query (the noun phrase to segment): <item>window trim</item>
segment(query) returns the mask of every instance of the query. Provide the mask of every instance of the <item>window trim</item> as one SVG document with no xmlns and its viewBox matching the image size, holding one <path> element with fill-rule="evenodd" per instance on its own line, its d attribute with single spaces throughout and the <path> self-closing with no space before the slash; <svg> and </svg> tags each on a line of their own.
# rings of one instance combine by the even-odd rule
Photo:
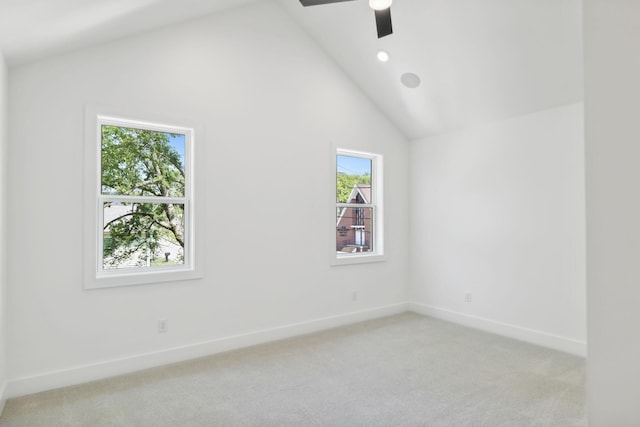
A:
<svg viewBox="0 0 640 427">
<path fill-rule="evenodd" d="M 332 145 L 332 182 L 331 195 L 332 213 L 331 222 L 332 226 L 331 253 L 331 265 L 336 266 L 386 261 L 384 242 L 384 186 L 383 155 L 374 153 L 342 148 Z M 336 250 L 336 209 L 349 203 L 338 203 L 336 199 L 337 179 L 337 155 L 341 155 L 364 158 L 371 160 L 372 170 L 372 179 L 371 200 L 369 204 L 359 204 L 357 207 L 372 208 L 373 239 L 373 250 L 369 252 L 362 252 L 339 254 Z"/>
<path fill-rule="evenodd" d="M 202 226 L 198 188 L 196 184 L 198 169 L 195 164 L 196 159 L 194 143 L 196 135 L 201 136 L 196 126 L 174 120 L 147 114 L 137 114 L 125 111 L 93 106 L 85 106 L 85 167 L 84 258 L 84 289 L 94 289 L 196 279 L 203 277 L 203 269 L 201 243 L 197 236 L 202 234 Z M 166 199 L 151 196 L 147 197 L 102 195 L 102 173 L 101 169 L 102 155 L 101 126 L 110 125 L 181 134 L 185 134 L 185 192 L 184 197 Z M 138 268 L 102 269 L 104 236 L 102 228 L 103 214 L 103 203 L 114 199 L 155 203 L 176 201 L 185 205 L 185 234 L 187 242 L 184 249 L 184 265 L 158 268 Z M 198 146 L 198 156 L 202 155 L 200 146 Z"/>
</svg>

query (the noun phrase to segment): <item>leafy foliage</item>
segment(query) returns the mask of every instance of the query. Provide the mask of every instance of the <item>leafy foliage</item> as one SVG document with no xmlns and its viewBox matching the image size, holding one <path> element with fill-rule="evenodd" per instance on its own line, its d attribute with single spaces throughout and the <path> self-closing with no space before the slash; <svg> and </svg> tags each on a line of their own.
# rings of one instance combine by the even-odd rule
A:
<svg viewBox="0 0 640 427">
<path fill-rule="evenodd" d="M 170 135 L 162 132 L 112 126 L 102 126 L 102 194 L 107 195 L 134 196 L 139 197 L 183 197 L 185 193 L 185 178 L 184 167 L 180 155 L 170 143 Z M 184 248 L 184 205 L 176 203 L 125 203 L 105 202 L 105 238 L 104 251 L 105 267 L 117 267 L 123 264 L 133 262 L 138 265 L 143 265 L 149 253 L 155 253 L 163 241 Z M 107 218 L 107 212 L 111 213 L 116 212 L 116 216 Z"/>
<path fill-rule="evenodd" d="M 112 126 L 102 126 L 102 194 L 112 194 L 137 196 L 184 197 L 185 182 L 184 169 L 179 153 L 169 144 L 169 134 L 161 132 Z"/>
<path fill-rule="evenodd" d="M 349 196 L 353 189 L 354 185 L 359 184 L 371 185 L 371 177 L 369 174 L 359 175 L 348 174 L 341 172 L 337 172 L 337 182 L 336 195 L 338 203 L 348 203 Z"/>
</svg>

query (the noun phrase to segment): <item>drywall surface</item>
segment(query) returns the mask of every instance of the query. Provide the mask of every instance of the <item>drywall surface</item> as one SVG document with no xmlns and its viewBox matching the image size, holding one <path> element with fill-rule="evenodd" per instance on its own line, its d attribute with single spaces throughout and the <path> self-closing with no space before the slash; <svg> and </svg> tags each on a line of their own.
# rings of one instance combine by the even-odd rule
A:
<svg viewBox="0 0 640 427">
<path fill-rule="evenodd" d="M 19 394 L 62 384 L 55 377 L 61 372 L 70 378 L 81 370 L 137 358 L 267 330 L 405 303 L 408 274 L 408 142 L 275 3 L 261 2 L 142 35 L 10 69 L 11 153 L 9 203 L 9 276 L 11 305 L 9 309 L 9 374 Z M 96 142 L 83 140 L 85 104 L 139 111 L 196 122 L 205 130 L 195 141 L 204 192 L 205 227 L 203 235 L 206 264 L 203 280 L 83 291 L 83 145 Z M 330 267 L 330 249 L 335 237 L 331 160 L 331 145 L 383 154 L 385 165 L 386 262 L 351 266 Z M 158 319 L 168 320 L 168 333 L 158 334 Z M 77 376 L 79 381 L 91 378 L 91 374 Z"/>
<path fill-rule="evenodd" d="M 583 107 L 578 103 L 457 132 L 416 141 L 411 146 L 410 166 L 411 186 L 411 300 L 422 306 L 425 312 L 511 336 L 583 355 L 586 337 Z M 468 292 L 472 301 L 466 302 Z"/>
<path fill-rule="evenodd" d="M 586 156 L 588 340 L 587 380 L 589 425 L 596 427 L 640 425 L 640 364 L 640 336 L 638 329 L 640 314 L 640 170 L 638 163 L 640 156 L 640 129 L 638 125 L 640 114 L 640 80 L 640 64 L 637 53 L 640 36 L 640 2 L 609 0 L 604 1 L 586 0 L 584 4 Z"/>
<path fill-rule="evenodd" d="M 0 51 L 0 414 L 2 411 L 6 398 L 5 392 L 6 378 L 6 336 L 7 332 L 6 317 L 6 286 L 7 274 L 6 268 L 7 238 L 6 216 L 7 206 L 7 162 L 8 128 L 8 70 L 2 53 Z"/>
</svg>

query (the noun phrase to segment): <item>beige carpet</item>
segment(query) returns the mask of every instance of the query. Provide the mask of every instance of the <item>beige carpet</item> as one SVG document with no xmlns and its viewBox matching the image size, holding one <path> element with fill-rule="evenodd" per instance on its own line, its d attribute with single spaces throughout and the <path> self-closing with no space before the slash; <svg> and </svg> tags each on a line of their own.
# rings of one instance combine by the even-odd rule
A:
<svg viewBox="0 0 640 427">
<path fill-rule="evenodd" d="M 179 426 L 488 426 L 494 427 L 553 426 L 585 426 L 584 359 L 547 349 L 473 330 L 430 318 L 408 313 L 292 339 L 92 383 L 10 400 L 0 421 L 0 426 L 24 427 Z"/>
</svg>

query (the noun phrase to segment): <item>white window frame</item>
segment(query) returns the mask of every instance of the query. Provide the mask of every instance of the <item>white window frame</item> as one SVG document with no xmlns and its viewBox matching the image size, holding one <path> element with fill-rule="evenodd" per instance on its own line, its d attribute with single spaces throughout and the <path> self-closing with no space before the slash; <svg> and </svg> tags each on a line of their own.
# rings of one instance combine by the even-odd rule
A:
<svg viewBox="0 0 640 427">
<path fill-rule="evenodd" d="M 186 125 L 148 115 L 139 115 L 118 113 L 110 109 L 88 106 L 85 112 L 86 141 L 85 146 L 85 248 L 84 252 L 85 260 L 84 288 L 89 289 L 148 284 L 201 278 L 203 274 L 202 268 L 200 244 L 196 238 L 201 232 L 202 225 L 199 219 L 195 180 L 195 155 L 194 142 L 197 131 L 195 126 Z M 110 195 L 102 194 L 102 125 L 108 125 L 185 135 L 185 197 L 145 197 Z M 185 237 L 184 264 L 164 267 L 136 267 L 116 269 L 103 269 L 103 254 L 104 236 L 103 227 L 104 203 L 109 201 L 118 202 L 162 203 L 175 203 L 184 204 Z"/>
<path fill-rule="evenodd" d="M 332 146 L 332 177 L 331 200 L 332 206 L 330 210 L 332 214 L 331 219 L 332 241 L 331 250 L 331 265 L 336 266 L 385 261 L 384 242 L 384 209 L 383 196 L 384 192 L 383 165 L 383 155 L 374 153 L 340 148 Z M 372 224 L 373 228 L 372 232 L 373 250 L 369 252 L 341 253 L 336 252 L 336 209 L 341 207 L 372 208 Z M 337 179 L 337 159 L 339 155 L 358 157 L 371 160 L 372 173 L 371 184 L 371 200 L 369 204 L 358 204 L 340 203 L 336 202 Z"/>
</svg>

